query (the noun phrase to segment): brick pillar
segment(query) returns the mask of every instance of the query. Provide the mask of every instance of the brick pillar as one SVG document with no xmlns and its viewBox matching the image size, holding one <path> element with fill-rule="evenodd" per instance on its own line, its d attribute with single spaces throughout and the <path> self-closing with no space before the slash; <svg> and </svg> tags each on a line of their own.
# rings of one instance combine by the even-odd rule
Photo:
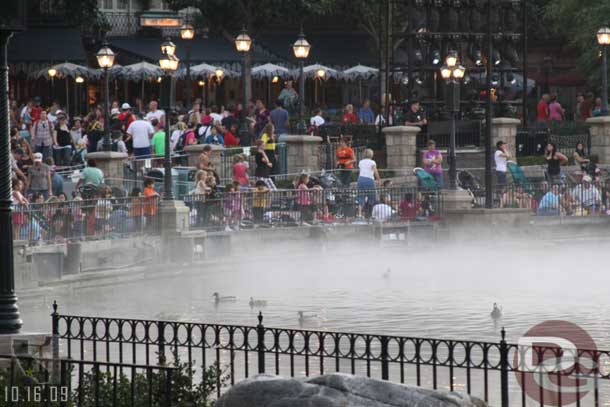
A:
<svg viewBox="0 0 610 407">
<path fill-rule="evenodd" d="M 286 143 L 287 154 L 288 174 L 297 174 L 304 172 L 319 170 L 320 154 L 320 149 L 319 147 L 322 141 L 321 137 L 305 135 L 281 135 L 278 141 Z"/>
<path fill-rule="evenodd" d="M 587 119 L 585 123 L 589 126 L 591 137 L 591 155 L 597 156 L 600 164 L 610 164 L 610 116 L 602 116 Z"/>
<path fill-rule="evenodd" d="M 416 166 L 417 156 L 416 135 L 422 130 L 418 127 L 412 126 L 395 126 L 383 128 L 386 140 L 387 160 L 387 169 L 394 171 L 395 176 L 409 177 L 413 177 L 413 168 Z"/>
<path fill-rule="evenodd" d="M 96 152 L 87 154 L 87 159 L 95 159 L 97 166 L 104 174 L 105 184 L 117 187 L 123 187 L 124 169 L 124 163 L 128 156 L 126 153 L 116 152 Z"/>
<path fill-rule="evenodd" d="M 521 122 L 520 120 L 512 118 L 492 118 L 492 150 L 494 153 L 496 149 L 495 145 L 500 140 L 508 144 L 512 162 L 516 160 L 516 140 L 517 128 Z"/>
</svg>

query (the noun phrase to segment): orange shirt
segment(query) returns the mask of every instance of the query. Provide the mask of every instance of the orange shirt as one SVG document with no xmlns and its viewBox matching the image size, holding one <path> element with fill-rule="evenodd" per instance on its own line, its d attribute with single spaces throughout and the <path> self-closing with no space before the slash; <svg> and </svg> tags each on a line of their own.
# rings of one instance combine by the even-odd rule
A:
<svg viewBox="0 0 610 407">
<path fill-rule="evenodd" d="M 338 163 L 344 166 L 345 169 L 353 169 L 354 151 L 349 147 L 338 147 L 336 153 L 338 159 Z"/>
<path fill-rule="evenodd" d="M 152 215 L 156 215 L 157 209 L 157 201 L 158 193 L 154 189 L 154 187 L 150 186 L 145 188 L 143 192 L 144 199 L 144 214 L 148 216 Z"/>
</svg>

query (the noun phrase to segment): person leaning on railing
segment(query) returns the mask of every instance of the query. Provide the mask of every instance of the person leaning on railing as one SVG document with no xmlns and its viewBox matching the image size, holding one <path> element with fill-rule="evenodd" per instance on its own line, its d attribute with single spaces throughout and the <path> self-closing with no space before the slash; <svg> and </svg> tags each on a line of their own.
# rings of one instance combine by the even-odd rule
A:
<svg viewBox="0 0 610 407">
<path fill-rule="evenodd" d="M 372 207 L 376 202 L 376 186 L 375 181 L 380 181 L 380 177 L 377 168 L 376 163 L 373 159 L 375 153 L 370 149 L 366 149 L 364 152 L 364 159 L 360 160 L 359 165 L 359 176 L 357 181 L 359 210 L 359 217 L 362 217 L 365 204 L 367 204 Z"/>
<path fill-rule="evenodd" d="M 351 182 L 351 173 L 354 167 L 356 159 L 353 149 L 349 147 L 345 138 L 341 137 L 336 151 L 337 163 L 337 168 L 339 171 L 339 179 L 343 186 L 349 186 Z"/>
</svg>

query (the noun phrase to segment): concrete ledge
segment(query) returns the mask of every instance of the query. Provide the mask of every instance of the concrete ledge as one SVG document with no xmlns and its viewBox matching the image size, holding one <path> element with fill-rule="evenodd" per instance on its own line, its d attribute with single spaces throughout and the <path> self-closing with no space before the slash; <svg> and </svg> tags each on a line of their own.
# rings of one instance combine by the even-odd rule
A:
<svg viewBox="0 0 610 407">
<path fill-rule="evenodd" d="M 506 118 L 500 117 L 498 118 L 493 118 L 492 121 L 492 125 L 505 125 L 516 126 L 522 123 L 519 119 L 511 118 Z"/>
<path fill-rule="evenodd" d="M 317 136 L 301 135 L 281 135 L 278 141 L 280 142 L 291 143 L 320 143 L 322 142 L 322 138 Z"/>
<path fill-rule="evenodd" d="M 386 127 L 382 129 L 383 133 L 387 135 L 415 135 L 420 132 L 421 132 L 421 128 L 417 126 L 392 126 L 390 127 Z"/>
<path fill-rule="evenodd" d="M 610 125 L 610 116 L 598 116 L 600 117 L 595 117 L 589 118 L 585 120 L 585 124 L 589 125 L 593 124 L 597 124 Z"/>
<path fill-rule="evenodd" d="M 184 147 L 184 151 L 187 153 L 192 152 L 196 152 L 200 153 L 203 151 L 204 147 L 209 145 L 212 149 L 212 151 L 217 150 L 224 150 L 224 147 L 216 145 L 202 144 L 192 144 L 194 145 L 189 145 Z"/>
<path fill-rule="evenodd" d="M 118 152 L 114 152 L 112 151 L 108 152 L 102 151 L 102 152 L 87 153 L 87 159 L 91 158 L 93 159 L 102 161 L 107 160 L 122 160 L 127 159 L 128 155 L 127 153 Z"/>
</svg>

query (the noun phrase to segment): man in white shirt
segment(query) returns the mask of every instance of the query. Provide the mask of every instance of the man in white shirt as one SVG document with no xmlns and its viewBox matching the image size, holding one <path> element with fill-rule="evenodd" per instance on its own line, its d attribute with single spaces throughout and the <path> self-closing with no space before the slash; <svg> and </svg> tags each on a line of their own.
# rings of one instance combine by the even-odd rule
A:
<svg viewBox="0 0 610 407">
<path fill-rule="evenodd" d="M 498 186 L 503 186 L 507 184 L 507 162 L 510 157 L 508 149 L 508 145 L 502 141 L 498 141 L 496 144 L 497 149 L 494 156 L 495 160 L 496 167 L 497 183 Z"/>
<path fill-rule="evenodd" d="M 165 115 L 164 111 L 158 109 L 158 105 L 157 101 L 152 100 L 149 104 L 149 111 L 146 115 L 145 119 L 149 122 L 156 118 L 159 123 L 160 123 L 161 127 L 165 127 Z"/>
<path fill-rule="evenodd" d="M 376 221 L 380 222 L 384 222 L 388 220 L 394 216 L 396 212 L 389 204 L 391 201 L 389 196 L 385 196 L 383 199 L 383 202 L 378 203 L 373 207 L 371 217 Z"/>
<path fill-rule="evenodd" d="M 222 114 L 219 113 L 220 109 L 220 108 L 215 107 L 212 109 L 212 113 L 209 115 L 212 117 L 212 121 L 215 125 L 216 123 L 217 122 L 222 122 L 223 117 L 224 118 Z"/>
<path fill-rule="evenodd" d="M 140 113 L 138 114 L 138 118 L 131 123 L 126 131 L 128 135 L 133 141 L 133 146 L 134 154 L 136 157 L 151 156 L 151 138 L 154 133 L 154 130 L 150 122 L 143 120 Z"/>
<path fill-rule="evenodd" d="M 322 118 L 322 113 L 320 109 L 319 108 L 314 111 L 314 116 L 310 118 L 310 123 L 312 126 L 319 127 L 325 124 L 325 121 L 323 117 Z"/>
</svg>

